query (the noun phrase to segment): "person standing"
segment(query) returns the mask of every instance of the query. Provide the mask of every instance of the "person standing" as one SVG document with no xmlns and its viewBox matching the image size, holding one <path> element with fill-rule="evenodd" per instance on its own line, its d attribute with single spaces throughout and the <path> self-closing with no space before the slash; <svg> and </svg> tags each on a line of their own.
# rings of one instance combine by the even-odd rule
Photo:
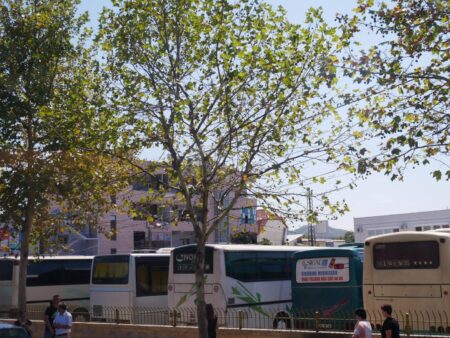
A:
<svg viewBox="0 0 450 338">
<path fill-rule="evenodd" d="M 388 304 L 386 304 L 381 307 L 382 314 L 385 319 L 382 326 L 381 332 L 382 338 L 399 338 L 400 336 L 400 331 L 398 321 L 391 316 L 392 314 L 392 306 Z"/>
<path fill-rule="evenodd" d="M 206 304 L 206 316 L 208 328 L 208 338 L 216 338 L 217 325 L 218 319 L 214 312 L 214 310 L 212 304 Z"/>
<path fill-rule="evenodd" d="M 27 317 L 26 313 L 23 311 L 19 311 L 19 315 L 17 320 L 14 323 L 14 325 L 22 327 L 27 331 L 29 337 L 32 337 L 32 331 L 31 327 L 32 323 Z"/>
<path fill-rule="evenodd" d="M 53 338 L 55 334 L 53 323 L 54 318 L 55 318 L 58 311 L 58 307 L 60 300 L 60 296 L 58 295 L 54 295 L 50 304 L 46 309 L 45 311 L 44 318 L 45 329 L 44 334 L 44 338 Z"/>
<path fill-rule="evenodd" d="M 67 307 L 65 303 L 60 303 L 58 306 L 58 312 L 53 322 L 53 325 L 55 329 L 55 337 L 68 338 L 70 338 L 71 329 L 72 325 L 72 315 L 67 311 Z"/>
<path fill-rule="evenodd" d="M 352 338 L 372 338 L 372 330 L 371 325 L 366 319 L 367 315 L 365 310 L 363 308 L 355 310 L 355 313 L 357 321 Z"/>
</svg>

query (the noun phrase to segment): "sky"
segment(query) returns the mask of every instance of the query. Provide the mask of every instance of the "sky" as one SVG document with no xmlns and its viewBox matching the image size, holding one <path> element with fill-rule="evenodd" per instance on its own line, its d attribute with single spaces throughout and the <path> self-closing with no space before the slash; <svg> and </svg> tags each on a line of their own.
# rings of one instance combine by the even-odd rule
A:
<svg viewBox="0 0 450 338">
<path fill-rule="evenodd" d="M 450 208 L 450 181 L 436 181 L 430 174 L 432 167 L 420 167 L 407 171 L 404 180 L 400 182 L 391 182 L 389 177 L 379 174 L 372 174 L 367 179 L 357 182 L 357 187 L 352 190 L 344 190 L 333 195 L 334 199 L 340 200 L 345 199 L 350 209 L 347 214 L 335 220 L 329 220 L 330 226 L 349 230 L 353 230 L 353 218 L 415 212 L 439 210 Z M 356 5 L 356 0 L 347 0 L 343 1 L 331 0 L 267 0 L 267 2 L 275 6 L 283 6 L 287 11 L 288 20 L 297 23 L 302 23 L 306 8 L 322 6 L 325 19 L 331 23 L 334 19 L 335 13 L 351 13 L 352 9 Z M 98 14 L 102 7 L 111 5 L 109 0 L 82 0 L 80 10 L 89 12 L 92 22 L 92 26 L 95 27 Z M 362 40 L 366 42 L 374 41 L 374 37 L 367 34 Z M 440 168 L 445 171 L 449 168 Z"/>
</svg>

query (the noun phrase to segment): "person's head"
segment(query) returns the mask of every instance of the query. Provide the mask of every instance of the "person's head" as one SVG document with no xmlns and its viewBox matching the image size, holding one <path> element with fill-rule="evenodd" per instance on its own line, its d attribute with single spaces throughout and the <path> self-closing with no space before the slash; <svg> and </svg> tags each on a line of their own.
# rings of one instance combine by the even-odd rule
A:
<svg viewBox="0 0 450 338">
<path fill-rule="evenodd" d="M 52 299 L 52 304 L 56 307 L 57 307 L 60 301 L 60 296 L 58 295 L 54 295 Z"/>
<path fill-rule="evenodd" d="M 385 304 L 381 306 L 381 310 L 383 314 L 384 317 L 387 317 L 391 316 L 392 312 L 392 306 L 388 304 Z"/>
<path fill-rule="evenodd" d="M 59 303 L 58 308 L 59 313 L 63 314 L 66 310 L 67 308 L 66 304 L 62 302 L 63 303 Z"/>
<path fill-rule="evenodd" d="M 206 304 L 206 317 L 209 318 L 213 318 L 214 316 L 214 310 L 212 304 L 208 304 L 210 303 Z"/>
<path fill-rule="evenodd" d="M 358 320 L 364 320 L 368 317 L 367 316 L 365 309 L 361 308 L 357 309 L 356 308 L 355 312 L 354 312 Z"/>
</svg>

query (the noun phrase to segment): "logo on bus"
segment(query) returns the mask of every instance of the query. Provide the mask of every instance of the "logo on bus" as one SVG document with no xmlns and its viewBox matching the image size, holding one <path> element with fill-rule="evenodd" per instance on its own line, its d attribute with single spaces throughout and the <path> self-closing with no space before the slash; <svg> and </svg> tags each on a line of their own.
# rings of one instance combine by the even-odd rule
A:
<svg viewBox="0 0 450 338">
<path fill-rule="evenodd" d="M 328 258 L 324 259 L 312 259 L 302 260 L 301 263 L 304 269 L 314 269 L 318 267 L 324 267 L 328 266 Z"/>
<path fill-rule="evenodd" d="M 177 254 L 175 258 L 178 263 L 190 263 L 194 262 L 195 258 L 195 254 L 194 253 L 188 254 L 180 253 L 182 254 Z"/>
</svg>

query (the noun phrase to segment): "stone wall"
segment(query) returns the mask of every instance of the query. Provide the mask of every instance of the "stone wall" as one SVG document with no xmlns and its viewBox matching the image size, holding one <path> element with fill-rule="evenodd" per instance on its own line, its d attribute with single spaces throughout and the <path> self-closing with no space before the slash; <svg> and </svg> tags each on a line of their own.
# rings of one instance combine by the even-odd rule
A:
<svg viewBox="0 0 450 338">
<path fill-rule="evenodd" d="M 73 324 L 71 338 L 198 338 L 198 330 L 194 327 L 183 327 L 161 326 L 100 323 L 89 322 L 85 323 L 77 322 Z M 222 328 L 218 330 L 217 338 L 222 338 L 351 338 L 351 332 L 340 333 L 328 332 L 312 332 L 280 330 L 232 329 Z M 43 337 L 44 333 L 44 325 L 43 321 L 34 320 L 32 325 L 33 331 L 33 337 Z M 381 334 L 374 334 L 373 338 L 379 338 Z M 1 321 L 13 323 L 13 320 L 6 320 Z M 418 335 L 414 338 L 423 338 Z"/>
</svg>

